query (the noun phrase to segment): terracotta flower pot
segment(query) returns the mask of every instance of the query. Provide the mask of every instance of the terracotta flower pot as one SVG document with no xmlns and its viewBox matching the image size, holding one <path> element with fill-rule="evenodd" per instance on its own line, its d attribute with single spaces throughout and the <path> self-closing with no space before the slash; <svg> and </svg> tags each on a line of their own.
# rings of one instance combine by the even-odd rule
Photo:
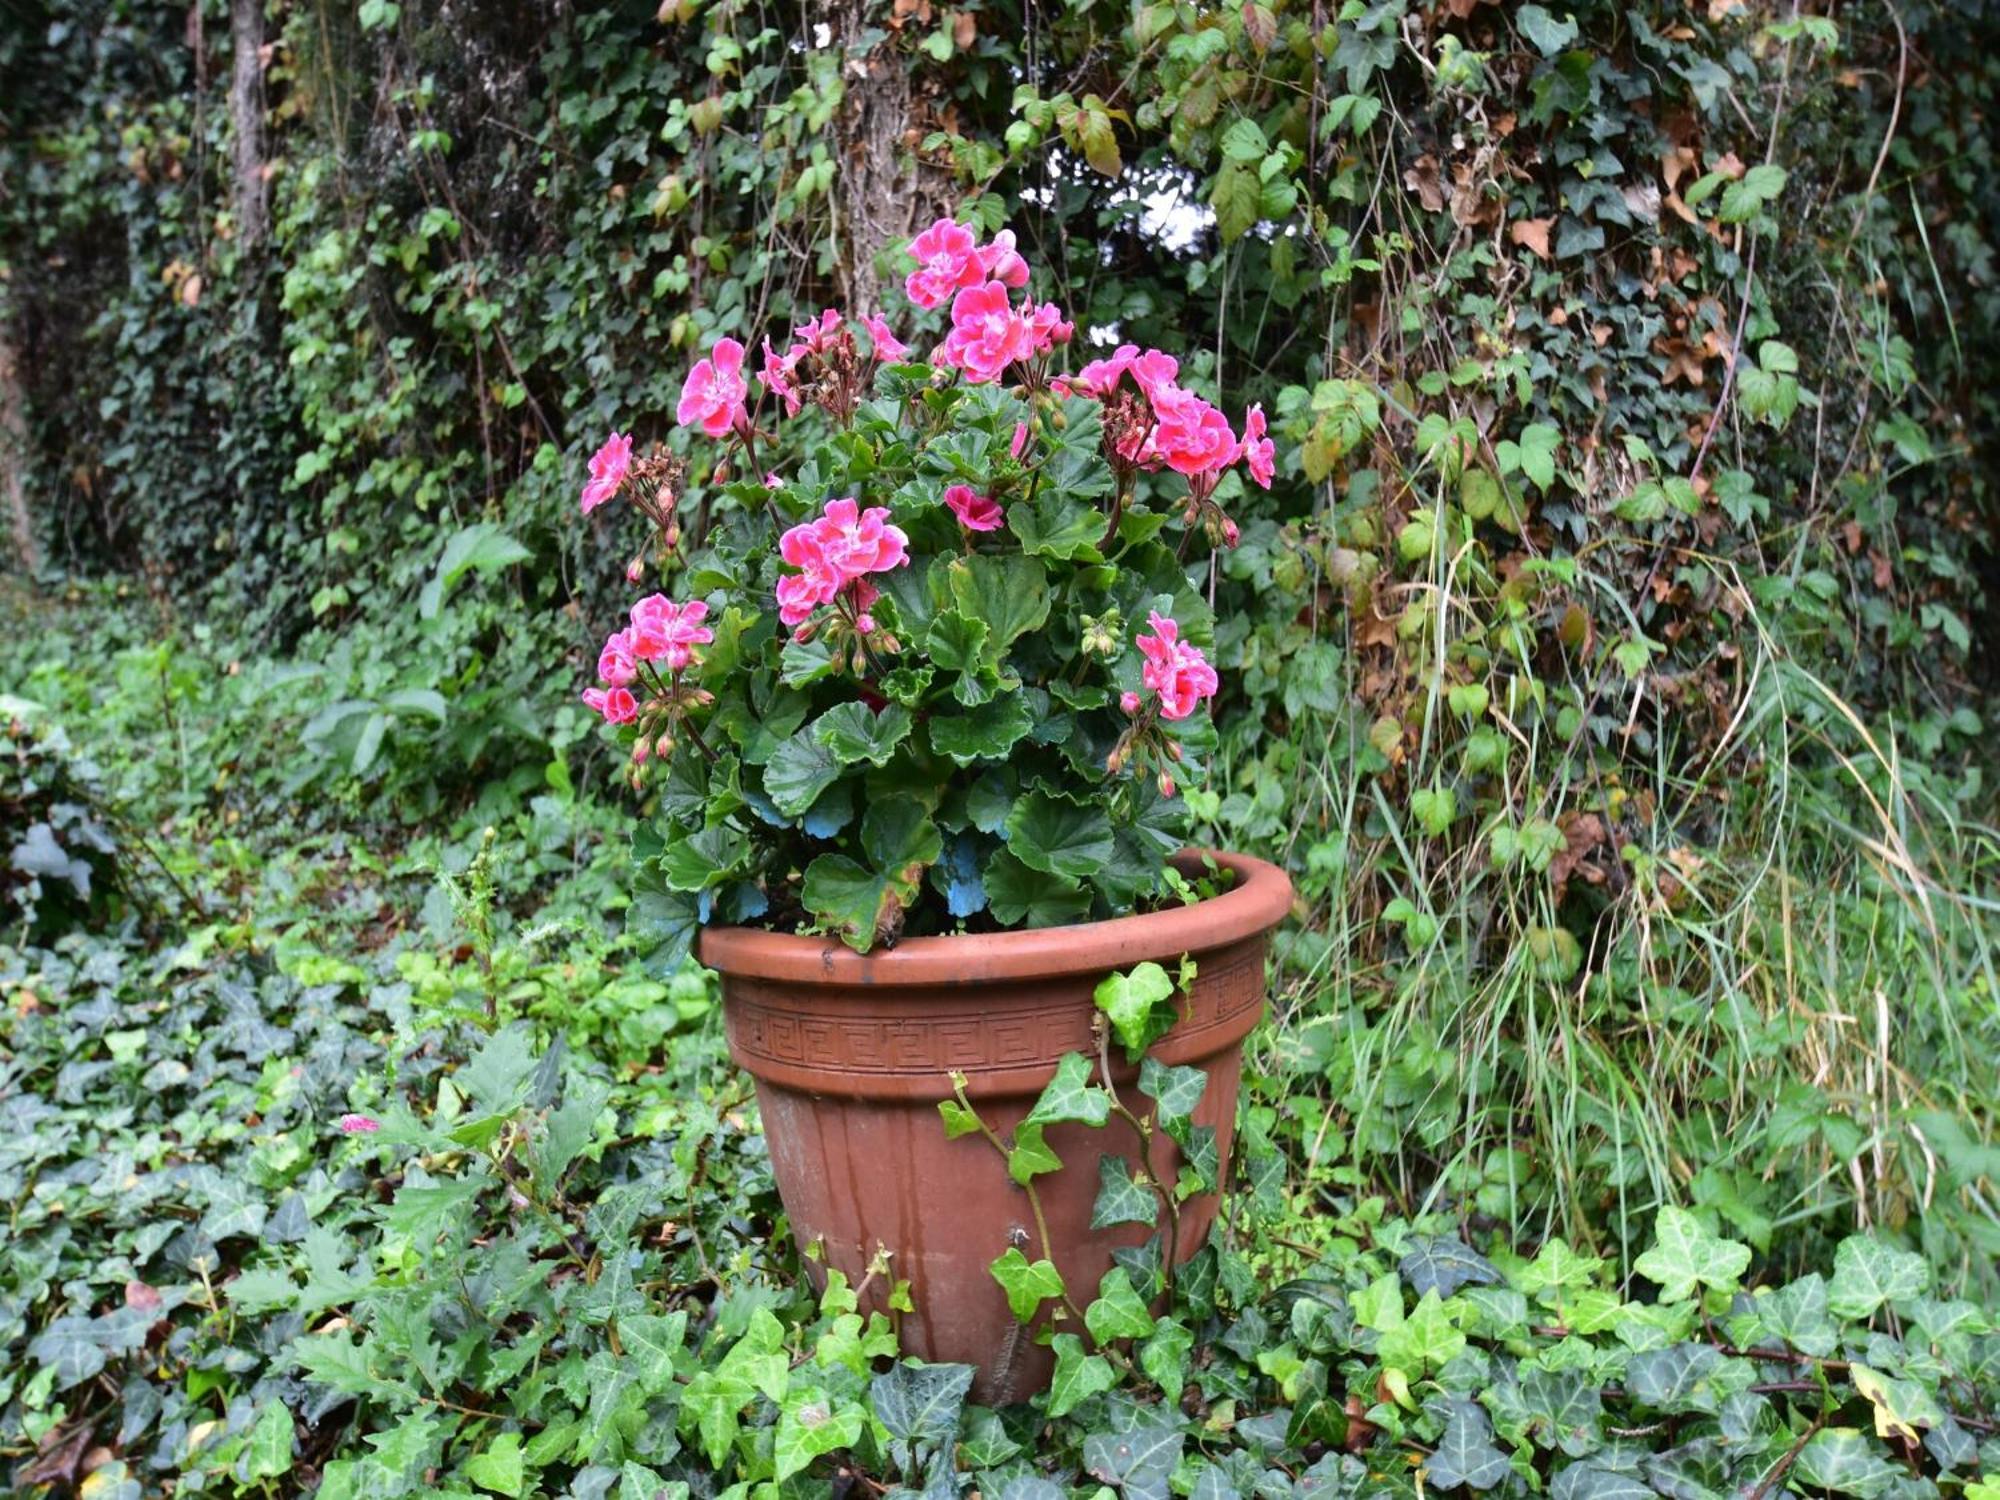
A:
<svg viewBox="0 0 2000 1500">
<path fill-rule="evenodd" d="M 989 1142 L 976 1135 L 947 1140 L 936 1105 L 951 1095 L 950 1073 L 963 1072 L 974 1107 L 1004 1138 L 1021 1121 L 1067 1051 L 1093 1053 L 1093 991 L 1106 974 L 1152 959 L 1172 971 L 1185 953 L 1199 966 L 1180 1021 L 1152 1053 L 1162 1061 L 1201 1068 L 1209 1077 L 1194 1122 L 1214 1127 L 1225 1163 L 1233 1134 L 1243 1041 L 1263 1013 L 1267 936 L 1289 909 L 1292 887 L 1282 870 L 1255 858 L 1214 855 L 1238 876 L 1232 889 L 1196 905 L 1088 924 L 978 935 L 911 938 L 892 949 L 857 955 L 836 941 L 743 928 L 706 928 L 699 957 L 722 976 L 728 1042 L 735 1062 L 753 1074 L 776 1179 L 795 1235 L 859 1285 L 879 1250 L 889 1253 L 892 1278 L 909 1280 L 914 1309 L 900 1320 L 903 1349 L 929 1360 L 976 1364 L 975 1397 L 991 1404 L 1023 1399 L 1047 1383 L 1053 1361 L 1015 1320 L 988 1266 L 1012 1245 L 1034 1259 L 1042 1253 L 1028 1201 Z M 1079 1306 L 1091 1300 L 1117 1246 L 1144 1243 L 1144 1225 L 1091 1230 L 1100 1154 L 1136 1151 L 1128 1131 L 1063 1124 L 1046 1133 L 1066 1168 L 1037 1180 L 1055 1261 Z M 1184 1259 L 1202 1243 L 1217 1211 L 1216 1198 L 1203 1195 L 1182 1206 L 1178 1250 Z M 1156 1135 L 1153 1170 L 1161 1181 L 1176 1180 L 1178 1150 Z M 1125 1068 L 1119 1082 L 1127 1103 L 1144 1104 Z"/>
</svg>

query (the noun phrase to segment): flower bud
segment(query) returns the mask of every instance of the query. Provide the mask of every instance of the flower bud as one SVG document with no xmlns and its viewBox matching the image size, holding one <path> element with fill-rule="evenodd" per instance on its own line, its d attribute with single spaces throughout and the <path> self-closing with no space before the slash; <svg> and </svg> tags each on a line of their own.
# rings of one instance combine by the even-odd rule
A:
<svg viewBox="0 0 2000 1500">
<path fill-rule="evenodd" d="M 1127 691 L 1121 694 L 1119 701 L 1121 709 L 1129 716 L 1137 716 L 1141 706 L 1141 699 L 1139 693 L 1132 691 Z"/>
<path fill-rule="evenodd" d="M 643 554 L 630 559 L 625 570 L 625 575 L 629 583 L 636 584 L 640 582 L 644 576 L 645 564 Z"/>
<path fill-rule="evenodd" d="M 1128 741 L 1121 740 L 1108 755 L 1106 764 L 1108 773 L 1115 775 L 1122 771 L 1128 752 Z"/>
<path fill-rule="evenodd" d="M 1158 776 L 1157 784 L 1160 795 L 1164 798 L 1172 799 L 1176 793 L 1176 786 L 1172 777 L 1163 770 Z"/>
<path fill-rule="evenodd" d="M 650 754 L 650 745 L 646 739 L 641 738 L 634 745 L 631 752 L 631 760 L 635 766 L 644 764 Z"/>
<path fill-rule="evenodd" d="M 855 627 L 858 633 L 864 636 L 873 634 L 877 628 L 875 620 L 871 614 L 864 612 L 856 617 Z"/>
</svg>

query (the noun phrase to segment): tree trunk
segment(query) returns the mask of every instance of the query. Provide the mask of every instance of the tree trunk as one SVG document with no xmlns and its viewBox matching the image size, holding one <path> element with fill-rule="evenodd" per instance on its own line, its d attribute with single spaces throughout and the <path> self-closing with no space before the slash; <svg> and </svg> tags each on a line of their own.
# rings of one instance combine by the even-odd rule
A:
<svg viewBox="0 0 2000 1500">
<path fill-rule="evenodd" d="M 266 226 L 266 185 L 263 160 L 263 121 L 265 112 L 262 75 L 262 50 L 264 38 L 263 0 L 230 0 L 232 67 L 229 102 L 234 148 L 234 201 L 238 244 L 247 249 L 262 239 Z"/>
<path fill-rule="evenodd" d="M 836 171 L 833 195 L 837 252 L 834 271 L 849 315 L 881 312 L 883 289 L 895 272 L 884 252 L 899 247 L 953 202 L 949 174 L 919 161 L 914 147 L 922 138 L 909 64 L 895 45 L 897 33 L 887 14 L 875 18 L 876 40 L 866 42 L 872 12 L 889 10 L 880 0 L 815 0 L 812 13 L 830 32 L 830 45 L 842 55 L 843 96 L 834 124 Z"/>
<path fill-rule="evenodd" d="M 0 326 L 0 500 L 4 500 L 16 556 L 24 571 L 32 576 L 38 569 L 40 561 L 26 499 L 23 476 L 28 450 L 21 383 L 13 346 L 4 326 Z"/>
</svg>

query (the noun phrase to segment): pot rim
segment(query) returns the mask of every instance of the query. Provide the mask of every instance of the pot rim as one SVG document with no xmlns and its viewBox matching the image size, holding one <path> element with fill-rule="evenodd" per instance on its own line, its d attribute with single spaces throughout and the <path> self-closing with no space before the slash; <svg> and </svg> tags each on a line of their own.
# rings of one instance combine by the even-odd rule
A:
<svg viewBox="0 0 2000 1500">
<path fill-rule="evenodd" d="M 858 954 L 837 939 L 738 926 L 703 927 L 696 950 L 701 963 L 726 975 L 822 986 L 956 986 L 984 981 L 1028 980 L 1107 972 L 1172 955 L 1207 951 L 1263 933 L 1279 924 L 1291 907 L 1293 887 L 1281 868 L 1253 856 L 1210 850 L 1185 850 L 1172 861 L 1187 875 L 1208 858 L 1239 876 L 1231 890 L 1192 905 L 1078 924 L 987 933 L 918 936 L 888 948 Z"/>
</svg>

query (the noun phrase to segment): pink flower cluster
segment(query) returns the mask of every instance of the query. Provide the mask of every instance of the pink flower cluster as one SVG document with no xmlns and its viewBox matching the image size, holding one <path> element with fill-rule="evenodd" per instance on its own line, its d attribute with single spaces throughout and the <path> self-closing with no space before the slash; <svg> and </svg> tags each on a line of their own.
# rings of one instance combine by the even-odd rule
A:
<svg viewBox="0 0 2000 1500">
<path fill-rule="evenodd" d="M 1261 406 L 1253 406 L 1245 416 L 1243 437 L 1239 442 L 1222 411 L 1177 383 L 1178 362 L 1163 351 L 1120 345 L 1109 358 L 1092 361 L 1059 383 L 1069 390 L 1106 401 L 1127 377 L 1147 401 L 1153 418 L 1150 430 L 1133 437 L 1119 452 L 1126 461 L 1152 467 L 1163 465 L 1211 489 L 1223 470 L 1239 461 L 1245 462 L 1252 480 L 1268 490 L 1274 475 L 1274 449 Z"/>
<path fill-rule="evenodd" d="M 797 416 L 804 399 L 797 376 L 798 366 L 810 356 L 831 357 L 836 353 L 835 335 L 844 320 L 839 310 L 827 309 L 816 318 L 795 326 L 791 343 L 781 355 L 766 337 L 762 347 L 763 362 L 759 377 L 767 392 L 781 400 L 788 416 Z M 875 360 L 889 364 L 907 358 L 910 348 L 899 340 L 880 316 L 863 313 L 856 319 L 869 336 Z"/>
<path fill-rule="evenodd" d="M 1180 639 L 1177 621 L 1150 611 L 1148 622 L 1154 634 L 1139 634 L 1135 640 L 1145 660 L 1140 672 L 1143 685 L 1159 696 L 1161 716 L 1169 721 L 1190 718 L 1201 702 L 1213 696 L 1219 688 L 1219 677 L 1200 649 Z M 1126 694 L 1120 699 L 1128 714 L 1137 708 L 1133 694 Z"/>
<path fill-rule="evenodd" d="M 601 649 L 597 672 L 604 687 L 586 690 L 582 700 L 612 724 L 632 723 L 638 717 L 638 703 L 629 686 L 639 678 L 639 663 L 661 662 L 669 672 L 678 673 L 697 661 L 695 648 L 713 642 L 713 632 L 703 624 L 709 610 L 702 600 L 681 605 L 656 593 L 631 606 L 628 627 L 612 634 Z"/>
<path fill-rule="evenodd" d="M 780 538 L 780 553 L 785 563 L 802 571 L 781 578 L 775 588 L 782 622 L 793 628 L 803 623 L 817 607 L 831 602 L 852 585 L 854 607 L 864 612 L 877 596 L 874 586 L 865 582 L 865 575 L 885 571 L 908 563 L 908 536 L 889 521 L 890 510 L 874 506 L 862 511 L 852 497 L 829 501 L 822 516 L 788 529 Z"/>
<path fill-rule="evenodd" d="M 912 241 L 906 250 L 919 264 L 905 279 L 905 292 L 914 304 L 927 310 L 942 305 L 958 291 L 992 281 L 1015 290 L 1027 284 L 1030 269 L 1017 251 L 1012 231 L 1001 231 L 987 246 L 980 246 L 971 230 L 947 218 L 939 218 Z"/>
<path fill-rule="evenodd" d="M 698 361 L 685 380 L 675 416 L 679 425 L 696 427 L 711 438 L 720 438 L 732 431 L 748 430 L 749 420 L 745 403 L 748 387 L 743 373 L 744 347 L 736 339 L 725 337 L 718 340 L 708 356 Z"/>
<path fill-rule="evenodd" d="M 629 435 L 613 432 L 588 462 L 589 478 L 581 493 L 581 511 L 586 515 L 614 497 L 622 486 L 631 468 L 632 440 Z"/>
</svg>

